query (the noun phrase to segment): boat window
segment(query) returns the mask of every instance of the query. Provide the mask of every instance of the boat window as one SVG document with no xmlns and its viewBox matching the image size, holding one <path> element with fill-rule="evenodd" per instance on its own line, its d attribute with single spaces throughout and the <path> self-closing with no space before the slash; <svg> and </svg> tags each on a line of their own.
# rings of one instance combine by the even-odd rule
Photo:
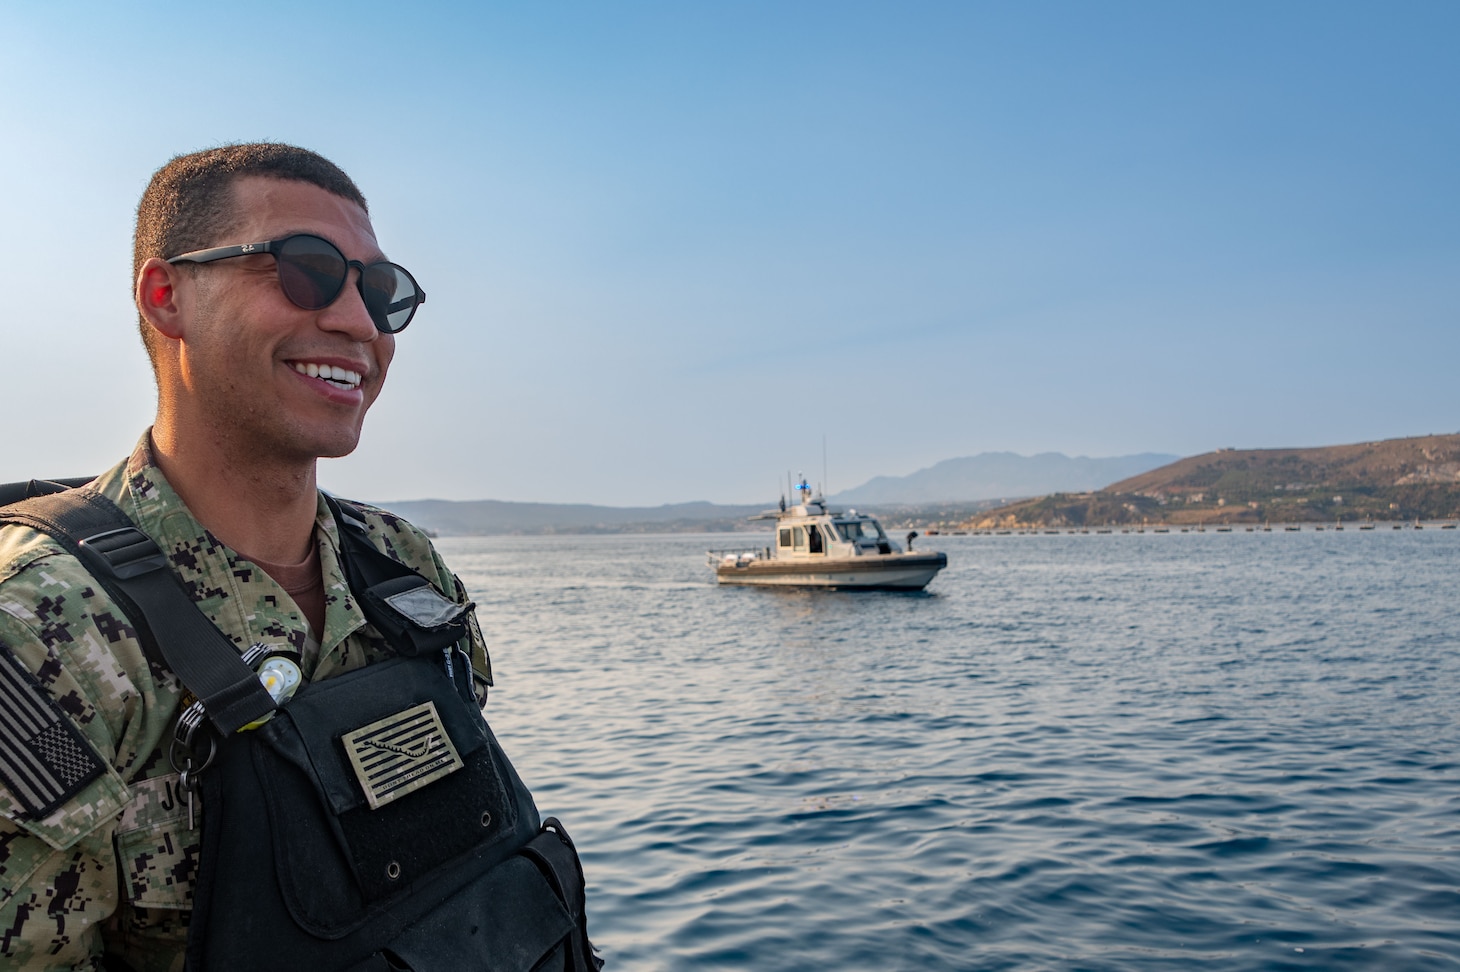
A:
<svg viewBox="0 0 1460 972">
<path fill-rule="evenodd" d="M 872 519 L 863 519 L 854 521 L 836 521 L 835 525 L 842 538 L 849 542 L 855 542 L 859 539 L 866 539 L 877 540 L 882 539 L 884 535 L 877 521 Z"/>
<path fill-rule="evenodd" d="M 825 552 L 823 545 L 823 536 L 819 527 L 815 525 L 812 525 L 807 528 L 808 532 L 809 552 L 813 554 L 821 554 Z"/>
<path fill-rule="evenodd" d="M 779 546 L 784 547 L 791 547 L 791 531 L 789 528 L 779 529 Z"/>
<path fill-rule="evenodd" d="M 793 535 L 793 545 L 795 549 L 806 549 L 806 540 L 804 527 L 799 526 L 792 527 Z"/>
</svg>

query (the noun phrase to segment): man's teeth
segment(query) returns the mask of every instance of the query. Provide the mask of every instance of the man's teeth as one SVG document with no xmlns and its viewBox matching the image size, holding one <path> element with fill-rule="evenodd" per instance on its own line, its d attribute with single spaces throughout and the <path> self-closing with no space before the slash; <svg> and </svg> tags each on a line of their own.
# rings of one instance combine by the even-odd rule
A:
<svg viewBox="0 0 1460 972">
<path fill-rule="evenodd" d="M 313 363 L 295 362 L 293 366 L 296 371 L 309 377 L 318 378 L 346 388 L 357 388 L 361 382 L 361 376 L 357 373 L 341 367 L 328 365 L 320 365 Z"/>
</svg>

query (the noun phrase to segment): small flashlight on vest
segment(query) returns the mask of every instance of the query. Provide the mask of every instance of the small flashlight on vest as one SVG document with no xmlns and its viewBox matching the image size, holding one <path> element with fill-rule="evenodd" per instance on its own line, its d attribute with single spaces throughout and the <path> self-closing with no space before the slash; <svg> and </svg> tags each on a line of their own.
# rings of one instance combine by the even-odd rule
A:
<svg viewBox="0 0 1460 972">
<path fill-rule="evenodd" d="M 253 663 L 261 684 L 277 706 L 281 707 L 292 697 L 303 682 L 302 671 L 293 659 L 284 654 L 266 654 L 262 661 L 254 663 L 259 655 L 278 650 L 262 645 L 255 645 L 244 656 L 245 663 Z M 242 727 L 239 731 L 251 730 L 268 721 L 275 713 L 270 711 L 266 716 Z"/>
<path fill-rule="evenodd" d="M 280 707 L 292 697 L 302 681 L 302 673 L 297 664 L 287 657 L 275 656 L 266 660 L 258 669 L 259 678 L 265 689 Z"/>
</svg>

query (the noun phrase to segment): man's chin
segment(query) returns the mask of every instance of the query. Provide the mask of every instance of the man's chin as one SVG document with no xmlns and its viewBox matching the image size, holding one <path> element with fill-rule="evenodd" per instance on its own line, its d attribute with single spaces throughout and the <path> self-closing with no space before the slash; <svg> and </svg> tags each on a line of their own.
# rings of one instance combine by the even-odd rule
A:
<svg viewBox="0 0 1460 972">
<path fill-rule="evenodd" d="M 288 451 L 302 458 L 317 459 L 340 458 L 353 453 L 359 444 L 360 433 L 357 428 L 353 430 L 320 430 L 312 433 L 303 432 L 287 447 Z"/>
<path fill-rule="evenodd" d="M 358 445 L 358 435 L 346 443 L 337 443 L 320 446 L 315 452 L 316 457 L 321 459 L 340 458 L 347 456 L 354 452 Z"/>
</svg>

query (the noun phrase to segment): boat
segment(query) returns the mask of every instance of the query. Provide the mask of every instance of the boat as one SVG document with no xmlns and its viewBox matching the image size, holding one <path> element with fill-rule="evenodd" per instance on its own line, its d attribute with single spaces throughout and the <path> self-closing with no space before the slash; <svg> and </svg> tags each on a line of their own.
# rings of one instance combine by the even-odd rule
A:
<svg viewBox="0 0 1460 972">
<path fill-rule="evenodd" d="M 719 584 L 851 590 L 922 590 L 947 563 L 945 552 L 914 552 L 911 548 L 916 532 L 908 534 L 906 551 L 888 536 L 876 518 L 853 510 L 831 510 L 820 495 L 813 497 L 811 487 L 804 480 L 794 488 L 798 502 L 751 516 L 750 520 L 775 520 L 774 545 L 757 549 L 710 550 L 707 557 Z"/>
</svg>

